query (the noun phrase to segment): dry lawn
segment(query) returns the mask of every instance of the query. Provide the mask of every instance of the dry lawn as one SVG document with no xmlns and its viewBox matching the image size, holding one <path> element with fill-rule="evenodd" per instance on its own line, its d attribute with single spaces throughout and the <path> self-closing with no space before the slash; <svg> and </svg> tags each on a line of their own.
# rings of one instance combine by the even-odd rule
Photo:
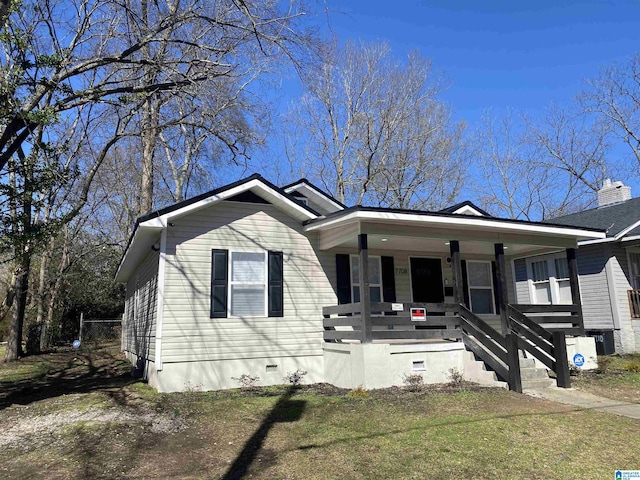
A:
<svg viewBox="0 0 640 480">
<path fill-rule="evenodd" d="M 284 479 L 458 479 L 600 479 L 613 478 L 615 469 L 640 469 L 640 421 L 592 411 L 577 411 L 569 407 L 496 389 L 481 389 L 468 384 L 434 387 L 415 393 L 392 389 L 370 392 L 349 392 L 322 385 L 293 389 L 283 387 L 244 391 L 160 395 L 128 376 L 128 367 L 113 347 L 80 352 L 64 351 L 21 360 L 18 364 L 0 366 L 0 478 L 23 479 L 131 479 L 224 479 L 247 478 Z"/>
</svg>

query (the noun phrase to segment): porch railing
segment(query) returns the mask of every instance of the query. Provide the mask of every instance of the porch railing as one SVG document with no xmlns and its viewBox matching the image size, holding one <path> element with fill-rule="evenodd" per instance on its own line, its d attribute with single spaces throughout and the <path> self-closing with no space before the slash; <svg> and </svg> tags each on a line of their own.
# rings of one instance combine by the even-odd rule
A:
<svg viewBox="0 0 640 480">
<path fill-rule="evenodd" d="M 628 296 L 631 318 L 640 318 L 640 289 L 635 289 L 633 290 L 628 290 Z"/>
<path fill-rule="evenodd" d="M 504 336 L 461 304 L 459 308 L 461 326 L 463 331 L 463 340 L 466 347 L 495 371 L 498 376 L 507 381 L 510 390 L 520 393 L 522 392 L 517 340 L 511 332 Z"/>
<path fill-rule="evenodd" d="M 549 305 L 525 304 L 510 304 L 510 307 L 527 316 L 533 322 L 551 332 L 560 331 L 567 335 L 579 336 L 584 334 L 582 320 L 579 307 L 576 305 L 561 305 L 557 304 Z"/>
<path fill-rule="evenodd" d="M 386 302 L 376 303 L 372 302 L 370 309 L 372 313 L 369 323 L 371 327 L 371 339 L 379 341 L 392 340 L 456 339 L 462 338 L 458 314 L 458 304 L 449 303 L 403 303 L 403 311 L 393 311 L 392 303 Z M 324 341 L 349 341 L 358 340 L 362 342 L 366 341 L 361 315 L 362 308 L 360 303 L 323 307 L 323 313 Z M 423 321 L 412 321 L 411 316 L 411 308 L 424 308 L 428 314 Z"/>
<path fill-rule="evenodd" d="M 570 378 L 566 347 L 566 332 L 576 330 L 575 326 L 564 328 L 558 327 L 553 330 L 541 326 L 542 321 L 536 321 L 536 319 L 544 319 L 548 317 L 528 317 L 523 312 L 512 305 L 508 305 L 509 326 L 511 331 L 516 335 L 519 348 L 528 352 L 550 369 L 556 373 L 556 382 L 559 387 L 570 388 Z M 572 318 L 568 317 L 554 317 L 554 324 L 559 325 L 557 318 Z M 566 311 L 571 311 L 569 307 L 575 306 L 566 306 Z M 520 308 L 524 305 L 516 305 Z"/>
<path fill-rule="evenodd" d="M 367 325 L 370 331 L 364 331 L 362 319 L 362 304 L 354 303 L 323 307 L 324 340 L 328 342 L 413 340 L 436 339 L 462 339 L 466 347 L 493 369 L 501 378 L 507 381 L 511 390 L 522 392 L 521 383 L 518 350 L 522 349 L 532 355 L 556 374 L 557 386 L 569 388 L 570 382 L 565 335 L 579 335 L 581 331 L 578 306 L 572 305 L 507 305 L 509 328 L 507 334 L 503 335 L 463 305 L 451 303 L 404 303 L 402 311 L 394 311 L 392 302 L 370 303 L 371 316 Z M 423 321 L 412 321 L 411 308 L 424 308 L 428 314 Z"/>
</svg>

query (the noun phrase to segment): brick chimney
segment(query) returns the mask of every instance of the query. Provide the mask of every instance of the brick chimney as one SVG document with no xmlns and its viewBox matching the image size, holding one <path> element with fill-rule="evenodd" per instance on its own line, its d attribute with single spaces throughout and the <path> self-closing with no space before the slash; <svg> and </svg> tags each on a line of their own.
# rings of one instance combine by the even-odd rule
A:
<svg viewBox="0 0 640 480">
<path fill-rule="evenodd" d="M 603 186 L 597 193 L 598 203 L 600 207 L 625 201 L 631 199 L 631 187 L 623 185 L 622 181 L 617 181 L 612 183 L 610 179 L 605 179 Z"/>
</svg>

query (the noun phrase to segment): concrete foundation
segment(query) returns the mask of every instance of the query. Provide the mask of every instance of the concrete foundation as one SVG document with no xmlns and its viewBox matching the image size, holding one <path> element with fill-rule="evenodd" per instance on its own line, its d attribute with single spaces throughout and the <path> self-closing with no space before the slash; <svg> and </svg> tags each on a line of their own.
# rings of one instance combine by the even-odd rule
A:
<svg viewBox="0 0 640 480">
<path fill-rule="evenodd" d="M 451 381 L 452 372 L 458 372 L 467 380 L 488 385 L 503 386 L 502 382 L 496 382 L 494 374 L 485 370 L 482 363 L 474 361 L 472 353 L 466 351 L 462 342 L 446 342 L 448 343 L 394 344 L 324 344 L 324 373 L 325 381 L 342 388 L 352 388 L 361 387 L 365 389 L 387 388 L 393 386 L 403 386 L 405 376 L 416 374 L 421 375 L 425 384 L 444 383 Z"/>
</svg>

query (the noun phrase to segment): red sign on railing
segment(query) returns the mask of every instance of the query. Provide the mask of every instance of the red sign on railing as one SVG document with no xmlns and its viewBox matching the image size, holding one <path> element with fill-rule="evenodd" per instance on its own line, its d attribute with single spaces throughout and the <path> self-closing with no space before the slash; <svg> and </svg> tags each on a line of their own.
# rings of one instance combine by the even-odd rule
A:
<svg viewBox="0 0 640 480">
<path fill-rule="evenodd" d="M 426 321 L 426 309 L 424 308 L 411 308 L 411 320 L 414 321 Z"/>
</svg>

